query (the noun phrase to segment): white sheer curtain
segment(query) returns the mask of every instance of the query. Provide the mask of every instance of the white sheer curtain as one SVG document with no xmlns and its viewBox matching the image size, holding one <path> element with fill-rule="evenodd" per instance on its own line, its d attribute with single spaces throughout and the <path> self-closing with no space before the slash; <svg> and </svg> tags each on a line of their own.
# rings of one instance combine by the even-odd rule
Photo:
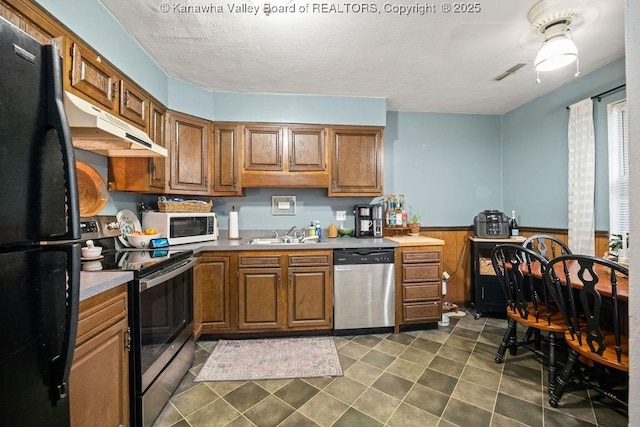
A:
<svg viewBox="0 0 640 427">
<path fill-rule="evenodd" d="M 595 156 L 595 144 L 593 118 L 593 100 L 586 99 L 570 106 L 568 137 L 569 160 L 568 165 L 568 245 L 573 253 L 591 255 L 595 255 L 595 247 L 594 234 L 595 230 L 594 219 Z"/>
</svg>

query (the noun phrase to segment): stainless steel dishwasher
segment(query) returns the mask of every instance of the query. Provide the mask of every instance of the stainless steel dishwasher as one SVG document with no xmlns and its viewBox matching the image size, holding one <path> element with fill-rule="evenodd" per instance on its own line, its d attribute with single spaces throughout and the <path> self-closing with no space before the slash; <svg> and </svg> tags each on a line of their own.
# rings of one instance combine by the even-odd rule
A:
<svg viewBox="0 0 640 427">
<path fill-rule="evenodd" d="M 391 327 L 395 325 L 395 287 L 394 250 L 387 248 L 361 248 L 359 249 L 344 249 L 334 250 L 334 330 L 346 330 Z"/>
</svg>

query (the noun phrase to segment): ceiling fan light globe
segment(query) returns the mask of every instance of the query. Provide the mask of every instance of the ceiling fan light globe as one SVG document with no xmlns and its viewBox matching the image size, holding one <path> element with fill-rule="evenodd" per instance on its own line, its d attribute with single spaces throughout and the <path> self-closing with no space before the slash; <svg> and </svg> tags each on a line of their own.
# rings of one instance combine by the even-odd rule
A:
<svg viewBox="0 0 640 427">
<path fill-rule="evenodd" d="M 558 69 L 573 63 L 578 57 L 578 52 L 574 42 L 570 39 L 566 37 L 558 37 L 545 41 L 537 55 L 534 62 L 537 71 L 550 71 Z"/>
</svg>

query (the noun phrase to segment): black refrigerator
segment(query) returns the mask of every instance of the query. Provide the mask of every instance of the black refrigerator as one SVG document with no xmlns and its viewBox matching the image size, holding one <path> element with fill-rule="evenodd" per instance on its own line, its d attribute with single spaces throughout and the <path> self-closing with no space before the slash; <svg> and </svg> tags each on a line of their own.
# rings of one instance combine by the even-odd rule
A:
<svg viewBox="0 0 640 427">
<path fill-rule="evenodd" d="M 70 132 L 63 106 L 61 60 L 56 50 L 50 46 L 43 46 L 0 17 L 0 329 L 2 341 L 0 345 L 0 424 L 16 426 L 66 426 L 70 425 L 68 380 L 76 337 L 80 275 L 80 229 L 75 164 Z"/>
</svg>

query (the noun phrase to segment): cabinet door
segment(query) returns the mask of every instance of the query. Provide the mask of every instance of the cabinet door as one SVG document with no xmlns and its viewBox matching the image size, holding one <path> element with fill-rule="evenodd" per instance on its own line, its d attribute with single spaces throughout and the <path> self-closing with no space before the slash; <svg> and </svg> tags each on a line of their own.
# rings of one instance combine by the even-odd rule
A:
<svg viewBox="0 0 640 427">
<path fill-rule="evenodd" d="M 170 113 L 169 123 L 170 139 L 170 156 L 171 166 L 170 189 L 177 191 L 187 191 L 191 194 L 209 194 L 209 163 L 208 159 L 209 141 L 209 122 L 204 120 L 178 113 Z"/>
<path fill-rule="evenodd" d="M 76 346 L 69 381 L 71 426 L 129 426 L 129 333 L 127 315 L 127 289 L 125 284 L 82 301 L 80 305 Z"/>
<path fill-rule="evenodd" d="M 320 171 L 326 170 L 325 128 L 313 127 L 290 127 L 288 130 L 288 147 L 289 153 L 288 160 L 288 171 L 293 172 Z"/>
<path fill-rule="evenodd" d="M 241 191 L 239 180 L 239 126 L 235 125 L 230 125 L 216 124 L 214 131 L 214 169 L 213 190 L 215 194 L 240 195 Z"/>
<path fill-rule="evenodd" d="M 332 145 L 331 174 L 331 185 L 329 191 L 329 196 L 377 196 L 382 195 L 382 169 L 383 165 L 382 158 L 382 130 L 377 128 L 335 128 L 330 131 Z"/>
<path fill-rule="evenodd" d="M 282 273 L 282 268 L 257 268 L 255 269 L 239 269 L 239 302 L 238 306 L 239 318 L 239 328 L 244 330 L 251 329 L 283 329 L 285 325 L 284 312 L 284 302 L 281 289 Z"/>
<path fill-rule="evenodd" d="M 163 106 L 151 101 L 149 111 L 149 135 L 152 141 L 166 148 L 167 144 L 165 133 L 166 123 L 165 119 L 166 115 L 166 111 Z M 167 182 L 166 179 L 167 174 L 166 171 L 167 159 L 163 157 L 152 157 L 148 159 L 149 165 L 149 186 L 155 189 L 164 190 Z"/>
<path fill-rule="evenodd" d="M 70 53 L 71 51 L 71 64 L 70 81 L 71 87 L 99 103 L 108 110 L 115 111 L 115 102 L 117 95 L 118 77 L 115 71 L 103 61 L 101 57 L 75 42 L 71 42 Z"/>
<path fill-rule="evenodd" d="M 127 322 L 125 318 L 76 348 L 69 383 L 71 426 L 129 426 L 129 392 L 128 353 L 125 346 L 127 339 Z"/>
<path fill-rule="evenodd" d="M 148 117 L 149 99 L 142 91 L 132 86 L 132 84 L 125 80 L 120 80 L 120 92 L 119 115 L 129 120 L 145 131 L 147 131 L 148 121 Z"/>
<path fill-rule="evenodd" d="M 218 329 L 231 329 L 230 290 L 230 256 L 205 256 L 200 258 L 199 264 L 194 268 L 194 317 L 197 331 L 201 328 L 201 333 L 213 333 Z"/>
<path fill-rule="evenodd" d="M 244 154 L 244 170 L 251 171 L 283 171 L 283 129 L 279 126 L 259 126 L 247 125 L 245 129 Z"/>
<path fill-rule="evenodd" d="M 44 45 L 54 45 L 58 49 L 60 56 L 63 56 L 64 40 L 62 29 L 56 26 L 49 17 L 29 1 L 14 1 L 10 2 L 0 1 L 0 16 L 4 18 L 8 21 Z"/>
<path fill-rule="evenodd" d="M 332 298 L 333 288 L 330 267 L 289 267 L 288 274 L 288 324 L 289 328 L 320 329 L 332 329 L 332 317 L 333 305 Z"/>
</svg>

